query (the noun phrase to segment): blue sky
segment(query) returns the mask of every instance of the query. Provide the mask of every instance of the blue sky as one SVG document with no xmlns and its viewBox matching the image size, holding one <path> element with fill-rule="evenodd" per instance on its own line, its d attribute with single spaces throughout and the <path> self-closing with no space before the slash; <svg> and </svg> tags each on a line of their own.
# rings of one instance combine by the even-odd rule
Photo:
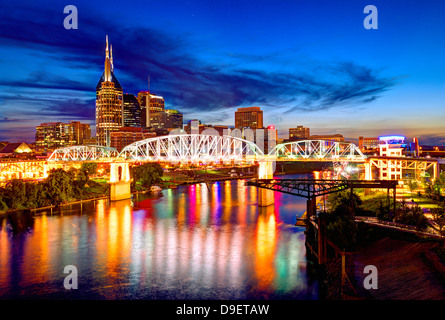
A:
<svg viewBox="0 0 445 320">
<path fill-rule="evenodd" d="M 287 137 L 288 128 L 300 125 L 310 127 L 312 134 L 342 134 L 349 139 L 386 134 L 403 134 L 409 137 L 418 136 L 422 144 L 445 144 L 445 1 L 324 1 L 320 0 L 156 1 L 72 1 L 18 1 L 11 3 L 2 0 L 0 15 L 0 140 L 33 142 L 36 125 L 42 122 L 79 120 L 94 125 L 95 87 L 103 71 L 105 37 L 107 33 L 113 46 L 115 74 L 127 94 L 146 89 L 148 74 L 151 79 L 151 90 L 165 98 L 167 107 L 182 110 L 185 120 L 198 118 L 204 123 L 233 125 L 236 107 L 259 106 L 264 110 L 264 123 L 277 126 L 280 137 Z M 78 7 L 79 26 L 78 30 L 65 30 L 63 8 L 69 3 Z M 378 30 L 367 30 L 363 27 L 364 7 L 371 4 L 378 8 Z"/>
</svg>

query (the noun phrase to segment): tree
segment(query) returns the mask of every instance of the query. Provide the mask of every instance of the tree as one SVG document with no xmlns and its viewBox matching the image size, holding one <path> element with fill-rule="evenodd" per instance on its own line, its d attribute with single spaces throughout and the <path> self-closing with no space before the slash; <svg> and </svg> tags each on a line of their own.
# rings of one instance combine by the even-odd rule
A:
<svg viewBox="0 0 445 320">
<path fill-rule="evenodd" d="M 431 213 L 433 217 L 434 222 L 438 225 L 439 231 L 441 235 L 445 235 L 445 209 L 442 205 L 441 207 L 432 208 L 431 211 Z"/>
<path fill-rule="evenodd" d="M 354 220 L 354 213 L 351 207 L 346 205 L 339 206 L 333 211 L 328 214 L 327 219 L 326 229 L 328 238 L 332 240 L 338 247 L 348 250 L 352 249 L 356 245 L 357 231 L 357 226 Z"/>
<path fill-rule="evenodd" d="M 410 190 L 411 195 L 413 192 L 414 191 L 419 188 L 419 185 L 417 181 L 415 180 L 411 180 L 408 182 L 408 186 Z"/>
<path fill-rule="evenodd" d="M 0 188 L 0 212 L 8 210 L 8 207 L 5 201 L 4 197 L 5 193 L 5 189 L 4 188 Z"/>
<path fill-rule="evenodd" d="M 37 183 L 27 182 L 25 185 L 27 197 L 26 201 L 24 206 L 27 208 L 35 208 L 50 205 L 50 202 L 47 196 L 46 191 L 44 187 L 44 183 Z"/>
<path fill-rule="evenodd" d="M 17 179 L 13 179 L 10 183 L 6 188 L 6 202 L 7 206 L 11 209 L 21 209 L 25 208 L 24 205 L 27 199 L 26 188 L 26 187 L 25 183 L 21 180 Z"/>
<path fill-rule="evenodd" d="M 357 194 L 353 193 L 352 198 L 349 190 L 331 194 L 328 198 L 328 202 L 330 209 L 328 216 L 327 214 L 326 225 L 327 235 L 339 248 L 351 249 L 356 245 L 357 226 L 354 220 L 355 210 L 359 211 L 361 210 L 362 200 Z"/>
<path fill-rule="evenodd" d="M 62 169 L 54 169 L 50 171 L 50 172 L 45 182 L 45 184 L 48 196 L 52 204 L 59 204 L 72 198 L 74 194 L 73 190 L 74 182 L 74 177 L 71 172 L 67 172 Z"/>
<path fill-rule="evenodd" d="M 80 171 L 84 173 L 84 174 L 87 178 L 88 181 L 91 175 L 93 175 L 97 174 L 98 164 L 93 162 L 84 162 L 81 167 L 80 170 Z"/>
<path fill-rule="evenodd" d="M 157 163 L 146 163 L 141 165 L 132 167 L 132 172 L 134 183 L 139 182 L 145 187 L 149 187 L 155 184 L 160 182 L 163 175 L 163 170 L 161 166 Z"/>
<path fill-rule="evenodd" d="M 352 203 L 351 201 L 351 195 L 349 190 L 345 190 L 340 192 L 330 194 L 328 197 L 327 201 L 331 211 L 335 211 L 338 206 L 351 206 L 351 204 L 353 204 L 354 208 L 359 208 L 362 204 L 362 200 L 359 195 L 357 195 L 354 191 L 352 198 Z"/>
<path fill-rule="evenodd" d="M 394 221 L 400 223 L 413 226 L 418 230 L 421 231 L 426 229 L 428 225 L 428 222 L 421 207 L 417 204 L 411 207 L 403 208 L 405 209 L 400 208 L 396 210 Z"/>
</svg>

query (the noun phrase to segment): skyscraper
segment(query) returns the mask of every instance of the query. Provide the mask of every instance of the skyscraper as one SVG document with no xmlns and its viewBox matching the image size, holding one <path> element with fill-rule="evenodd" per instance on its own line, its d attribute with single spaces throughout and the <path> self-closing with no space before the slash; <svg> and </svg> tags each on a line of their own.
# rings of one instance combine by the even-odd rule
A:
<svg viewBox="0 0 445 320">
<path fill-rule="evenodd" d="M 81 123 L 77 121 L 72 121 L 69 123 L 54 122 L 46 123 L 42 123 L 36 127 L 36 133 L 35 138 L 37 151 L 52 151 L 58 148 L 75 145 L 80 145 L 84 143 L 84 140 L 89 139 L 91 135 L 90 125 Z"/>
<path fill-rule="evenodd" d="M 235 113 L 235 128 L 247 128 L 256 129 L 263 128 L 263 111 L 258 107 L 247 107 L 245 108 L 239 108 Z"/>
<path fill-rule="evenodd" d="M 150 127 L 157 129 L 166 129 L 168 130 L 178 128 L 183 128 L 183 114 L 177 110 L 171 109 L 167 109 L 162 112 L 150 113 Z"/>
<path fill-rule="evenodd" d="M 124 127 L 141 127 L 141 109 L 137 98 L 132 94 L 124 94 L 123 97 L 123 101 Z"/>
<path fill-rule="evenodd" d="M 304 139 L 308 139 L 310 135 L 310 129 L 306 127 L 300 126 L 295 127 L 297 128 L 289 128 L 289 140 L 295 140 Z"/>
<path fill-rule="evenodd" d="M 123 92 L 122 88 L 114 74 L 114 70 L 112 52 L 112 47 L 109 53 L 108 36 L 106 38 L 106 54 L 103 74 L 96 88 L 96 133 L 98 145 L 106 146 L 110 146 L 110 136 L 111 132 L 119 130 L 119 128 L 123 126 Z"/>
<path fill-rule="evenodd" d="M 142 91 L 138 93 L 138 99 L 141 109 L 141 126 L 146 129 L 152 126 L 150 122 L 150 116 L 155 113 L 164 112 L 165 108 L 165 101 L 163 97 L 152 94 L 148 91 Z M 149 98 L 147 102 L 147 97 Z"/>
</svg>

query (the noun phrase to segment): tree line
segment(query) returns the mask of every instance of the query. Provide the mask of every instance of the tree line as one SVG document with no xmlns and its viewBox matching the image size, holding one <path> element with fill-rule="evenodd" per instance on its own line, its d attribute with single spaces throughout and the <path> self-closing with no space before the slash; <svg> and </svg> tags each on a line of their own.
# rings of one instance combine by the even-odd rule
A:
<svg viewBox="0 0 445 320">
<path fill-rule="evenodd" d="M 86 199 L 106 193 L 108 189 L 108 185 L 96 182 L 90 179 L 90 176 L 96 173 L 98 165 L 95 163 L 83 163 L 80 169 L 71 168 L 67 171 L 60 169 L 54 169 L 49 172 L 48 176 L 45 180 L 36 182 L 24 181 L 20 179 L 13 179 L 5 186 L 0 188 L 0 211 L 19 209 L 28 209 L 48 206 L 53 205 L 59 205 L 64 202 L 76 200 Z"/>
</svg>

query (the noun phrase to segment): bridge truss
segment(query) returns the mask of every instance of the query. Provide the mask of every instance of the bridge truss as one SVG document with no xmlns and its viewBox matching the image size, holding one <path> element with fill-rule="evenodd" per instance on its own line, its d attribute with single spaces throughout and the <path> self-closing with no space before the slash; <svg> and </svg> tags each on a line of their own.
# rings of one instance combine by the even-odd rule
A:
<svg viewBox="0 0 445 320">
<path fill-rule="evenodd" d="M 103 159 L 111 159 L 115 158 L 118 154 L 118 152 L 115 148 L 95 145 L 91 146 L 87 145 L 88 146 L 71 146 L 58 149 L 55 150 L 48 159 L 48 161 L 93 161 Z"/>
<path fill-rule="evenodd" d="M 398 184 L 398 180 L 335 180 L 313 179 L 254 179 L 246 182 L 247 185 L 294 195 L 310 199 L 321 196 L 349 189 L 360 188 L 391 189 L 395 190 Z"/>
<path fill-rule="evenodd" d="M 147 139 L 135 142 L 125 147 L 120 153 L 118 157 L 125 159 L 141 161 L 180 162 L 191 162 L 195 163 L 202 162 L 215 162 L 242 161 L 250 157 L 254 158 L 264 156 L 262 151 L 255 143 L 237 137 L 227 136 L 195 134 L 179 134 L 177 135 L 170 135 Z"/>
<path fill-rule="evenodd" d="M 340 161 L 345 160 L 349 161 L 364 162 L 367 158 L 360 150 L 357 146 L 352 143 L 348 143 L 322 140 L 301 140 L 303 141 L 298 141 L 279 144 L 268 154 L 277 156 L 277 160 L 287 161 L 288 160 L 309 160 L 332 161 Z"/>
<path fill-rule="evenodd" d="M 0 162 L 0 180 L 23 179 L 30 179 L 43 178 L 45 175 L 45 169 L 46 161 L 38 161 L 16 161 Z"/>
</svg>

